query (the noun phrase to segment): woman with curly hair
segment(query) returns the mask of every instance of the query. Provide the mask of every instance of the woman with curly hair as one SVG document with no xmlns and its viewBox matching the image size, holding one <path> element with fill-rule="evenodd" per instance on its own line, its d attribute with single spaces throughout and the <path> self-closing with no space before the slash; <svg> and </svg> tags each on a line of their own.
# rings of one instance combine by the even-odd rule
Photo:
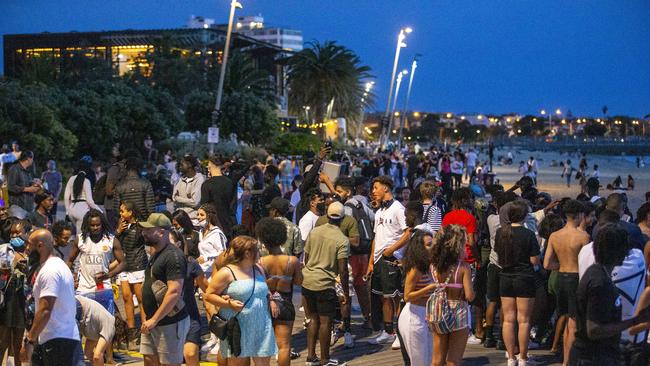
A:
<svg viewBox="0 0 650 366">
<path fill-rule="evenodd" d="M 468 302 L 473 300 L 475 296 L 471 278 L 471 270 L 469 266 L 464 260 L 465 253 L 466 233 L 464 228 L 458 225 L 448 225 L 440 229 L 434 237 L 431 255 L 433 284 L 424 287 L 430 292 L 441 285 L 445 288 L 449 305 L 454 313 L 455 325 L 449 333 L 441 334 L 434 330 L 433 335 L 433 347 L 436 351 L 433 356 L 432 366 L 441 366 L 446 365 L 453 366 L 460 365 L 469 334 Z"/>
<path fill-rule="evenodd" d="M 286 226 L 279 219 L 267 217 L 260 220 L 256 225 L 256 235 L 261 244 L 267 249 L 269 254 L 260 259 L 259 264 L 266 273 L 266 281 L 271 294 L 270 298 L 272 321 L 278 347 L 278 366 L 290 366 L 291 358 L 291 337 L 295 315 L 295 310 L 292 302 L 293 286 L 302 284 L 302 265 L 298 258 L 292 255 L 285 255 L 282 250 L 282 245 L 286 242 L 287 232 Z"/>
<path fill-rule="evenodd" d="M 403 341 L 402 345 L 406 351 L 411 366 L 427 366 L 431 364 L 433 340 L 426 321 L 426 303 L 434 288 L 430 285 L 434 284 L 430 269 L 431 257 L 432 235 L 427 231 L 417 230 L 409 241 L 405 255 L 402 260 L 403 268 L 406 274 L 404 286 L 404 300 L 406 304 L 399 315 L 398 328 Z"/>
</svg>

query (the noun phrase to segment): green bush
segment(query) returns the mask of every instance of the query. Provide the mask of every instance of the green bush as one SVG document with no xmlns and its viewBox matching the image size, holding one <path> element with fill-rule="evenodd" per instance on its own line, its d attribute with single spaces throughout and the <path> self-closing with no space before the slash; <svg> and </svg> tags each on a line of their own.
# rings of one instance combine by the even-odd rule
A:
<svg viewBox="0 0 650 366">
<path fill-rule="evenodd" d="M 321 140 L 318 136 L 300 132 L 286 132 L 278 136 L 271 148 L 271 152 L 280 154 L 299 155 L 303 155 L 310 151 L 316 153 L 321 145 Z"/>
</svg>

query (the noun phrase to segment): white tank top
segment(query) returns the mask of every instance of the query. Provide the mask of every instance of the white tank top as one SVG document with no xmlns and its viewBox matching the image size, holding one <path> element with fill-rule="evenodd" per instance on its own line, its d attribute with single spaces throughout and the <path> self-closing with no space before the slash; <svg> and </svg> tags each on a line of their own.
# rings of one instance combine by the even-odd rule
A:
<svg viewBox="0 0 650 366">
<path fill-rule="evenodd" d="M 113 235 L 105 236 L 97 243 L 93 242 L 89 235 L 84 241 L 80 233 L 78 236 L 78 247 L 80 252 L 78 257 L 79 263 L 79 282 L 77 292 L 82 293 L 96 291 L 95 274 L 99 272 L 108 273 L 110 264 L 113 260 Z M 111 289 L 111 284 L 110 279 L 104 280 L 104 289 Z"/>
</svg>

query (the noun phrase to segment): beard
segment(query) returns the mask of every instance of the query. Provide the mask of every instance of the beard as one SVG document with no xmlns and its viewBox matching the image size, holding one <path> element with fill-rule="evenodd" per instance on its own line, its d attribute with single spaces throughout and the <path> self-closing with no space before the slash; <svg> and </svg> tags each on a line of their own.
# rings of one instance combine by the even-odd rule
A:
<svg viewBox="0 0 650 366">
<path fill-rule="evenodd" d="M 40 253 L 36 251 L 33 251 L 29 253 L 28 258 L 28 264 L 30 267 L 33 266 L 38 265 L 40 262 Z"/>
</svg>

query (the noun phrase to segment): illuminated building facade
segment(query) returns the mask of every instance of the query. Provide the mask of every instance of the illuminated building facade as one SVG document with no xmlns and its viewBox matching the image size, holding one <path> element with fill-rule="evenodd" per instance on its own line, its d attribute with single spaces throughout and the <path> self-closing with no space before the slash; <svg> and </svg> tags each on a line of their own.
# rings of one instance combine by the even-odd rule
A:
<svg viewBox="0 0 650 366">
<path fill-rule="evenodd" d="M 135 30 L 92 32 L 47 33 L 4 35 L 4 76 L 9 77 L 20 77 L 23 67 L 30 58 L 40 57 L 52 61 L 52 66 L 60 70 L 65 65 L 77 59 L 84 58 L 105 62 L 110 65 L 115 75 L 123 75 L 137 69 L 143 76 L 150 76 L 151 68 L 147 56 L 156 50 L 163 42 L 167 42 L 183 56 L 201 57 L 204 64 L 221 63 L 226 34 L 224 30 L 216 28 L 198 28 L 190 29 Z M 240 34 L 234 33 L 231 45 L 232 49 L 249 55 L 257 67 L 268 72 L 273 80 L 279 114 L 286 115 L 287 107 L 286 69 L 285 64 L 287 51 L 278 46 Z"/>
</svg>

